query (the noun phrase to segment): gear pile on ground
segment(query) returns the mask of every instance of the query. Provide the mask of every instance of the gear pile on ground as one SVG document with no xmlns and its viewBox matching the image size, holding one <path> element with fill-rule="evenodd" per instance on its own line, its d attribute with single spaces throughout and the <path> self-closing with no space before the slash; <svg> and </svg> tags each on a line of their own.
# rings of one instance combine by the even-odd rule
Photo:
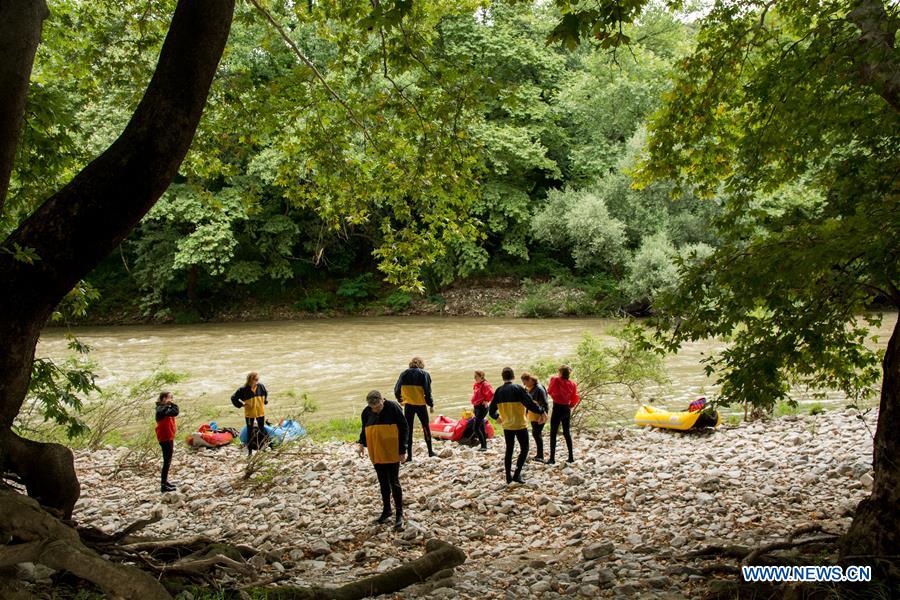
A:
<svg viewBox="0 0 900 600">
<path fill-rule="evenodd" d="M 287 585 L 340 584 L 384 571 L 421 556 L 427 539 L 438 538 L 464 549 L 468 561 L 436 587 L 429 583 L 413 586 L 392 597 L 473 598 L 641 597 L 678 598 L 695 596 L 708 581 L 699 558 L 688 558 L 690 552 L 710 545 L 755 547 L 787 536 L 800 527 L 841 534 L 848 527 L 853 510 L 870 488 L 873 414 L 860 418 L 852 409 L 813 416 L 793 416 L 700 433 L 626 429 L 576 435 L 575 464 L 527 463 L 524 485 L 502 485 L 502 440 L 494 440 L 487 454 L 436 441 L 438 456 L 429 459 L 417 444 L 414 461 L 401 467 L 407 524 L 403 531 L 372 524 L 381 509 L 375 473 L 367 459 L 357 457 L 353 444 L 303 442 L 259 459 L 246 479 L 247 459 L 237 447 L 199 453 L 177 452 L 171 478 L 179 483 L 178 492 L 161 495 L 153 473 L 114 472 L 121 448 L 76 454 L 83 495 L 73 515 L 79 523 L 113 531 L 158 512 L 162 517 L 143 532 L 173 539 L 201 534 L 262 550 L 250 562 L 257 575 Z M 30 574 L 33 581 L 47 580 L 42 568 Z"/>
</svg>

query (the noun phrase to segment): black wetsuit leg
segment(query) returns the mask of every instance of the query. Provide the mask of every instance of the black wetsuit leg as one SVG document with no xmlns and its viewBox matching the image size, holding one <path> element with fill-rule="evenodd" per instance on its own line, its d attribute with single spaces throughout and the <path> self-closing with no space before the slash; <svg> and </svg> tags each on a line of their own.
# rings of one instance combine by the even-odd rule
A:
<svg viewBox="0 0 900 600">
<path fill-rule="evenodd" d="M 515 431 L 504 429 L 505 447 L 504 463 L 506 480 L 509 484 L 512 480 L 511 466 L 512 464 L 512 457 L 515 445 L 515 441 L 516 435 Z"/>
<path fill-rule="evenodd" d="M 542 433 L 545 423 L 540 423 L 536 422 L 532 422 L 532 435 L 535 442 L 536 448 L 536 457 L 543 459 L 544 454 Z"/>
<path fill-rule="evenodd" d="M 570 431 L 571 413 L 571 407 L 565 405 L 565 410 L 561 415 L 561 422 L 564 438 L 566 442 L 568 453 L 568 462 L 574 462 L 573 453 L 573 442 Z"/>
<path fill-rule="evenodd" d="M 247 442 L 248 456 L 252 455 L 252 441 L 254 437 L 255 419 L 251 417 L 245 417 L 245 423 L 247 430 Z"/>
<path fill-rule="evenodd" d="M 487 448 L 487 441 L 485 427 L 485 420 L 488 410 L 484 404 L 474 407 L 474 429 L 482 448 Z"/>
<path fill-rule="evenodd" d="M 561 406 L 554 404 L 551 415 L 550 424 L 550 461 L 555 461 L 556 441 L 561 419 Z"/>
<path fill-rule="evenodd" d="M 527 427 L 523 429 L 514 431 L 515 437 L 517 439 L 520 449 L 516 465 L 516 469 L 512 479 L 516 481 L 520 479 L 522 469 L 527 459 L 529 449 L 528 432 Z"/>
<path fill-rule="evenodd" d="M 426 405 L 416 405 L 404 404 L 404 415 L 406 419 L 408 428 L 407 451 L 407 457 L 410 461 L 412 458 L 413 422 L 417 416 L 421 424 L 429 455 L 433 454 L 433 449 L 429 425 L 428 408 Z"/>
<path fill-rule="evenodd" d="M 390 503 L 391 495 L 390 475 L 389 470 L 390 464 L 374 464 L 374 466 L 378 479 L 383 506 L 382 517 L 392 514 Z"/>
<path fill-rule="evenodd" d="M 173 455 L 174 445 L 173 439 L 172 440 L 159 442 L 162 450 L 163 460 L 163 464 L 161 474 L 161 485 L 165 486 L 168 482 L 168 475 L 170 468 Z"/>
</svg>

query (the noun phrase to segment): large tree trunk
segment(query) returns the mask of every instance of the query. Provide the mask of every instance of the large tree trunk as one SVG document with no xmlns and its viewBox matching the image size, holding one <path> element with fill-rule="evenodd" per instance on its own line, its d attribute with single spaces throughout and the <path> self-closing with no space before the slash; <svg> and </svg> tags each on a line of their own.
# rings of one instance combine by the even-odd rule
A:
<svg viewBox="0 0 900 600">
<path fill-rule="evenodd" d="M 895 111 L 900 111 L 900 59 L 894 46 L 900 22 L 895 12 L 889 12 L 881 0 L 858 0 L 855 7 L 848 15 L 849 20 L 860 29 L 861 34 L 857 42 L 857 52 L 853 58 L 853 64 L 856 71 L 856 77 L 859 82 L 869 87 L 883 98 Z"/>
<path fill-rule="evenodd" d="M 0 211 L 2 211 L 7 192 L 17 146 L 24 117 L 26 96 L 34 59 L 39 42 L 43 21 L 49 13 L 44 0 L 7 0 L 0 3 L 0 88 Z"/>
<path fill-rule="evenodd" d="M 900 557 L 900 432 L 900 358 L 900 317 L 898 317 L 883 360 L 883 378 L 873 455 L 874 483 L 871 495 L 859 504 L 849 531 L 841 542 L 841 556 L 852 563 L 859 564 L 870 559 L 889 558 L 895 561 Z"/>
<path fill-rule="evenodd" d="M 78 487 L 74 469 L 45 475 L 32 463 L 28 473 L 19 473 L 22 464 L 3 441 L 16 440 L 6 433 L 20 409 L 28 387 L 36 342 L 43 325 L 65 294 L 119 244 L 159 198 L 171 182 L 194 137 L 217 65 L 226 44 L 235 0 L 179 0 L 155 72 L 142 99 L 124 132 L 106 151 L 81 171 L 69 184 L 42 204 L 0 247 L 0 279 L 5 285 L 0 300 L 0 338 L 4 342 L 0 350 L 0 441 L 0 468 L 18 473 L 30 488 L 47 489 L 54 481 L 65 491 Z M 15 248 L 29 248 L 39 257 L 31 263 L 15 259 Z M 12 32 L 13 37 L 32 36 L 31 29 Z M 72 506 L 56 506 L 69 513 Z"/>
</svg>

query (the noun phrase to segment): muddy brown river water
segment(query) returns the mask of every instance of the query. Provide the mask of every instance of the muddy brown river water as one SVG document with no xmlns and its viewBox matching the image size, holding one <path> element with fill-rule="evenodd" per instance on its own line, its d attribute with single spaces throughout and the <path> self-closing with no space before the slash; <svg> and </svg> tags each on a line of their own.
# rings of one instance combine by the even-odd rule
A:
<svg viewBox="0 0 900 600">
<path fill-rule="evenodd" d="M 267 414 L 275 419 L 295 413 L 301 396 L 305 392 L 318 403 L 319 410 L 305 419 L 322 419 L 357 416 L 364 403 L 365 393 L 374 388 L 390 394 L 398 375 L 413 356 L 422 356 L 433 379 L 433 393 L 437 412 L 457 417 L 470 398 L 473 369 L 485 370 L 491 383 L 498 383 L 500 370 L 508 365 L 520 372 L 544 357 L 562 360 L 571 355 L 585 331 L 611 340 L 608 332 L 621 323 L 606 319 L 533 319 L 436 317 L 365 317 L 298 321 L 152 326 L 83 327 L 73 330 L 79 339 L 91 346 L 101 387 L 130 383 L 149 374 L 160 365 L 187 376 L 184 382 L 174 386 L 178 402 L 192 414 L 236 424 L 242 417 L 229 401 L 230 393 L 242 384 L 247 371 L 256 370 L 271 394 Z M 671 384 L 645 390 L 645 397 L 680 411 L 694 397 L 715 392 L 711 380 L 707 379 L 699 362 L 703 354 L 720 349 L 721 343 L 711 341 L 686 345 L 682 352 L 665 360 Z M 52 328 L 43 332 L 37 355 L 61 359 L 67 356 L 65 330 Z M 897 317 L 897 313 L 885 314 L 876 344 L 884 348 Z M 634 411 L 634 401 L 623 398 L 616 404 L 622 416 Z M 811 401 L 809 395 L 799 389 L 796 396 L 802 401 Z M 829 394 L 826 402 L 841 402 L 839 394 Z"/>
</svg>

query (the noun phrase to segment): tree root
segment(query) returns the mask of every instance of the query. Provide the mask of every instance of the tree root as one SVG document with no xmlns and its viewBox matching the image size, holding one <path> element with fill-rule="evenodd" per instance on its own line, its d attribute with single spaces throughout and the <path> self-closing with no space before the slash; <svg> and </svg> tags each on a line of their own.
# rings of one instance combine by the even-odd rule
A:
<svg viewBox="0 0 900 600">
<path fill-rule="evenodd" d="M 3 539 L 21 542 L 4 548 L 5 560 L 15 560 L 19 562 L 39 562 L 53 569 L 68 571 L 80 578 L 92 583 L 111 596 L 129 599 L 170 600 L 170 595 L 160 583 L 148 574 L 131 566 L 116 564 L 103 559 L 96 552 L 83 545 L 76 531 L 52 516 L 40 507 L 37 501 L 14 491 L 5 485 L 0 490 L 0 534 Z"/>
<path fill-rule="evenodd" d="M 0 484 L 0 538 L 11 543 L 0 546 L 0 569 L 24 562 L 36 562 L 93 584 L 108 596 L 123 599 L 171 600 L 170 593 L 159 580 L 178 586 L 196 582 L 222 591 L 221 571 L 235 572 L 244 582 L 223 591 L 242 595 L 259 591 L 272 600 L 354 600 L 398 591 L 410 585 L 425 582 L 429 589 L 452 585 L 453 569 L 467 560 L 461 549 L 440 540 L 430 540 L 422 556 L 386 572 L 351 582 L 339 587 L 269 587 L 291 575 L 283 573 L 267 580 L 253 582 L 257 571 L 245 561 L 259 551 L 253 548 L 217 542 L 206 536 L 195 536 L 171 540 L 126 540 L 136 531 L 158 520 L 157 516 L 140 520 L 112 534 L 93 528 L 83 528 L 84 542 L 79 536 L 79 531 L 48 513 L 35 500 Z M 104 559 L 99 554 L 136 565 L 132 566 Z"/>
<path fill-rule="evenodd" d="M 413 584 L 425 582 L 430 576 L 465 563 L 466 555 L 462 550 L 446 542 L 433 539 L 426 544 L 426 552 L 422 557 L 380 574 L 349 583 L 336 588 L 324 588 L 320 587 L 306 588 L 281 587 L 265 589 L 267 600 L 355 600 L 399 591 Z M 256 590 L 263 591 L 259 588 L 251 588 L 247 591 Z"/>
</svg>

